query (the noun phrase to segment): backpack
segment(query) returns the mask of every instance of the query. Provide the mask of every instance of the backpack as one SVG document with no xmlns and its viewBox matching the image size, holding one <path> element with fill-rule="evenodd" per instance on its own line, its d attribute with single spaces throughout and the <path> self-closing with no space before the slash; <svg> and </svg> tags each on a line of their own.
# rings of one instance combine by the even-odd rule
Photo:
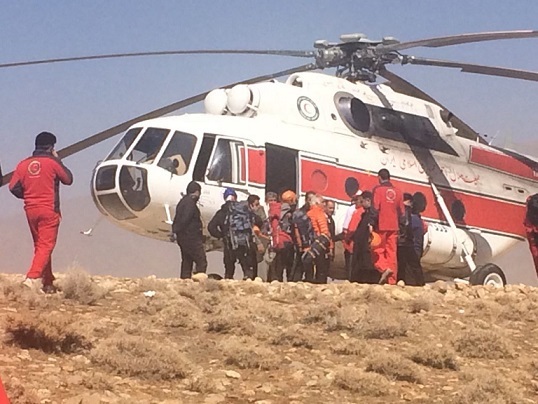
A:
<svg viewBox="0 0 538 404">
<path fill-rule="evenodd" d="M 310 219 L 304 210 L 298 209 L 292 214 L 292 223 L 295 230 L 298 238 L 297 242 L 300 248 L 305 248 L 310 247 L 315 238 L 315 234 Z"/>
<path fill-rule="evenodd" d="M 225 237 L 231 248 L 235 250 L 241 246 L 249 247 L 253 239 L 252 220 L 252 214 L 249 208 L 247 201 L 238 202 L 234 201 L 229 203 L 228 211 L 225 218 L 225 223 L 224 227 L 227 231 Z"/>
<path fill-rule="evenodd" d="M 283 248 L 286 241 L 282 236 L 282 233 L 286 233 L 291 240 L 292 235 L 291 208 L 288 203 L 272 202 L 269 205 L 269 215 L 268 219 L 270 224 L 271 240 L 273 248 L 278 250 Z"/>
<path fill-rule="evenodd" d="M 528 197 L 527 202 L 527 208 L 526 219 L 534 226 L 538 226 L 538 193 Z"/>
</svg>

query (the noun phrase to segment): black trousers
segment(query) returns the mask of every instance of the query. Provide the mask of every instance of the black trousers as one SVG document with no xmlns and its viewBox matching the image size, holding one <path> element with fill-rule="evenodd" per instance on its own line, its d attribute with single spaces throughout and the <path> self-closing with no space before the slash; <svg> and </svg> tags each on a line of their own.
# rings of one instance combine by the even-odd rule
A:
<svg viewBox="0 0 538 404">
<path fill-rule="evenodd" d="M 328 280 L 328 277 L 330 261 L 326 255 L 322 254 L 311 261 L 302 262 L 302 268 L 304 275 L 304 281 L 307 282 L 322 284 L 326 284 Z"/>
<path fill-rule="evenodd" d="M 351 280 L 352 264 L 353 254 L 350 252 L 346 250 L 344 250 L 345 267 L 346 273 L 348 277 L 348 280 Z"/>
<path fill-rule="evenodd" d="M 245 246 L 238 246 L 238 248 L 234 250 L 225 242 L 224 249 L 224 254 L 223 258 L 225 270 L 225 279 L 233 279 L 235 272 L 235 265 L 238 260 L 243 272 L 243 278 L 246 279 L 247 278 L 254 279 L 254 271 L 252 261 L 252 251 L 249 247 Z"/>
<path fill-rule="evenodd" d="M 403 280 L 406 285 L 415 286 L 424 286 L 425 282 L 422 268 L 420 263 L 420 259 L 412 246 L 399 245 L 397 249 L 398 271 L 398 280 Z"/>
<path fill-rule="evenodd" d="M 271 280 L 276 280 L 283 283 L 285 273 L 287 281 L 292 281 L 292 275 L 295 256 L 295 247 L 291 244 L 285 244 L 283 249 L 275 250 L 276 254 L 271 268 L 272 272 L 271 276 Z"/>
<path fill-rule="evenodd" d="M 205 273 L 207 269 L 207 260 L 205 251 L 202 240 L 182 239 L 178 239 L 177 242 L 181 251 L 181 260 L 180 279 L 186 279 L 191 277 L 193 273 L 193 264 L 196 264 L 196 268 L 195 273 L 203 272 Z"/>
</svg>

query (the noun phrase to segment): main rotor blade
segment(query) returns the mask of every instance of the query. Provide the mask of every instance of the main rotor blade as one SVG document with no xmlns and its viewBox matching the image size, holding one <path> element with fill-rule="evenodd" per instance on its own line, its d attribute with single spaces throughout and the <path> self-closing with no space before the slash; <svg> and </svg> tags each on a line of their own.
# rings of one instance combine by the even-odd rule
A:
<svg viewBox="0 0 538 404">
<path fill-rule="evenodd" d="M 477 139 L 483 143 L 487 143 L 480 135 L 467 124 L 459 118 L 451 113 L 446 107 L 426 93 L 404 79 L 398 75 L 384 68 L 379 71 L 379 75 L 390 81 L 387 84 L 395 91 L 433 103 L 439 106 L 451 115 L 449 119 L 454 128 L 458 129 L 458 135 L 472 140 L 477 140 Z"/>
<path fill-rule="evenodd" d="M 417 47 L 440 47 L 486 41 L 508 39 L 517 39 L 538 37 L 538 31 L 534 30 L 515 30 L 513 31 L 501 31 L 474 33 L 463 34 L 412 41 L 399 43 L 391 45 L 382 45 L 376 48 L 385 51 L 397 51 Z"/>
<path fill-rule="evenodd" d="M 165 51 L 143 52 L 129 53 L 107 54 L 85 56 L 47 59 L 18 62 L 6 63 L 0 64 L 0 68 L 16 67 L 43 64 L 47 64 L 78 61 L 104 59 L 108 59 L 132 57 L 153 56 L 176 55 L 189 55 L 212 54 L 244 54 L 267 55 L 298 57 L 308 58 L 314 56 L 314 52 L 310 51 L 282 50 L 178 50 L 174 51 Z"/>
<path fill-rule="evenodd" d="M 433 66 L 441 67 L 460 68 L 462 72 L 473 73 L 494 76 L 498 76 L 533 81 L 538 81 L 538 72 L 498 67 L 480 65 L 450 61 L 416 57 L 408 57 L 404 59 L 403 64 L 408 63 L 416 65 Z"/>
<path fill-rule="evenodd" d="M 163 107 L 129 120 L 113 127 L 86 138 L 62 149 L 58 152 L 59 158 L 64 158 L 88 148 L 99 143 L 109 139 L 125 131 L 132 125 L 140 121 L 155 118 L 186 107 L 202 100 L 211 91 L 207 91 Z M 251 84 L 293 74 L 297 72 L 304 71 L 313 70 L 317 68 L 315 64 L 311 63 L 270 74 L 260 76 L 230 84 L 219 88 L 229 88 L 239 84 Z M 14 172 L 10 172 L 2 177 L 2 185 L 8 184 Z"/>
</svg>

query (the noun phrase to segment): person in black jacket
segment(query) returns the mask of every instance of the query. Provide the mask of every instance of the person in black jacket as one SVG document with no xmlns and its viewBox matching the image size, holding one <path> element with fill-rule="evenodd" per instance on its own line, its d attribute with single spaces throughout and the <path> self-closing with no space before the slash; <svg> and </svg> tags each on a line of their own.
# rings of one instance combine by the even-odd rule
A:
<svg viewBox="0 0 538 404">
<path fill-rule="evenodd" d="M 405 209 L 405 220 L 401 221 L 398 239 L 397 253 L 398 261 L 398 280 L 403 280 L 406 285 L 415 286 L 425 286 L 424 277 L 420 261 L 421 254 L 419 255 L 415 249 L 414 233 L 412 223 L 413 197 L 410 193 L 404 193 L 403 198 Z"/>
<path fill-rule="evenodd" d="M 254 267 L 251 261 L 251 246 L 254 241 L 252 235 L 252 226 L 250 229 L 247 244 L 235 244 L 234 239 L 235 233 L 228 223 L 230 222 L 232 213 L 234 207 L 238 207 L 242 204 L 248 206 L 248 201 L 238 202 L 236 192 L 231 188 L 226 188 L 223 195 L 225 202 L 215 214 L 208 224 L 208 230 L 211 236 L 224 240 L 223 253 L 223 261 L 225 269 L 225 279 L 233 279 L 235 272 L 235 265 L 238 260 L 243 272 L 243 279 L 255 279 Z M 248 208 L 248 220 L 251 227 L 254 222 L 255 214 Z"/>
<path fill-rule="evenodd" d="M 200 211 L 197 205 L 201 192 L 201 186 L 193 180 L 187 185 L 187 195 L 183 197 L 177 205 L 175 216 L 172 226 L 172 230 L 176 237 L 177 242 L 180 248 L 182 257 L 180 276 L 182 279 L 191 278 L 193 271 L 193 263 L 197 264 L 195 273 L 206 272 L 207 266 L 207 259 L 203 243 L 202 224 Z"/>
<path fill-rule="evenodd" d="M 375 221 L 375 215 L 371 208 L 373 196 L 371 191 L 364 191 L 361 196 L 362 198 L 361 205 L 364 210 L 361 215 L 361 219 L 353 235 L 353 252 L 350 279 L 351 282 L 355 282 L 375 284 L 379 283 L 380 275 L 374 265 L 370 243 L 371 232 Z"/>
</svg>

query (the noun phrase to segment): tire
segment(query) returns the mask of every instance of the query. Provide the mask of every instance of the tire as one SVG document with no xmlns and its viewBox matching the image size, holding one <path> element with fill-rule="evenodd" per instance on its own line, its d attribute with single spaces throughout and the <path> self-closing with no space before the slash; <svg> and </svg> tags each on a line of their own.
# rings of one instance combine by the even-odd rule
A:
<svg viewBox="0 0 538 404">
<path fill-rule="evenodd" d="M 506 278 L 503 272 L 497 265 L 490 263 L 483 265 L 478 267 L 471 273 L 469 281 L 471 285 L 492 285 L 498 287 L 502 287 L 506 285 Z"/>
</svg>

